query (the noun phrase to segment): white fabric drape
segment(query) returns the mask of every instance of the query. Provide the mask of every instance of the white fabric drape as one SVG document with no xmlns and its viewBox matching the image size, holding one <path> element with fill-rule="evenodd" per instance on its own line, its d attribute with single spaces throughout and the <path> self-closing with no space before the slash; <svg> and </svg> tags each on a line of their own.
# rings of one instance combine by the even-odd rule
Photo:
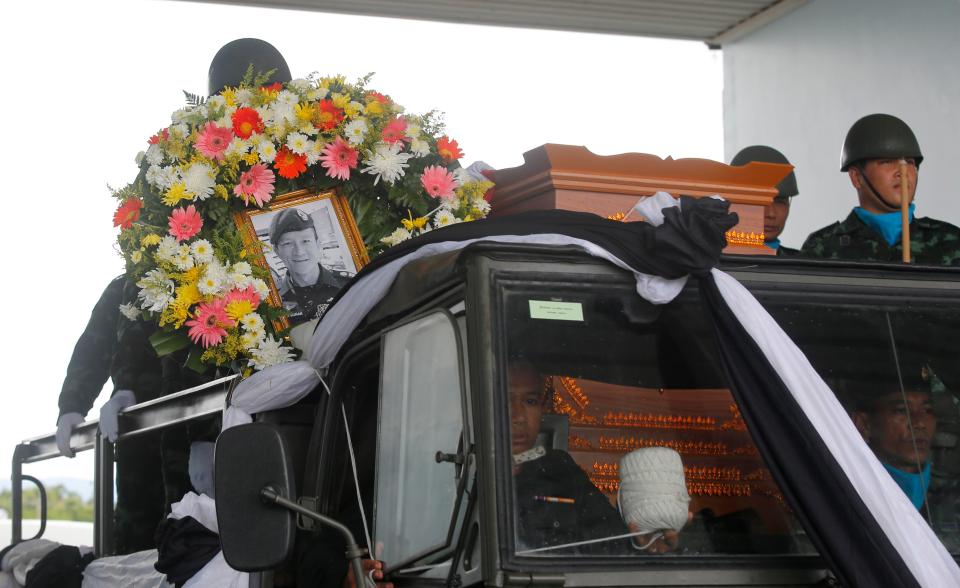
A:
<svg viewBox="0 0 960 588">
<path fill-rule="evenodd" d="M 122 556 L 113 556 L 100 558 L 93 561 L 84 569 L 83 575 L 82 588 L 173 588 L 173 584 L 166 582 L 165 575 L 157 571 L 154 567 L 158 558 L 158 552 L 154 549 L 134 553 Z"/>
<path fill-rule="evenodd" d="M 921 585 L 932 588 L 960 585 L 960 569 L 918 511 L 884 468 L 856 429 L 843 407 L 800 350 L 746 288 L 735 279 L 721 271 L 714 269 L 712 274 L 723 298 L 739 322 L 765 355 L 824 442 L 854 487 L 910 570 Z"/>
</svg>

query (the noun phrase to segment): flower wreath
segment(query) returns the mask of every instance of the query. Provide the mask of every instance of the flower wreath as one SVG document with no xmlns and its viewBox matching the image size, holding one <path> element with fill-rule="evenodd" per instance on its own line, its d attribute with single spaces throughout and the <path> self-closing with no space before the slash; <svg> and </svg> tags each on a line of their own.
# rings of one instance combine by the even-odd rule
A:
<svg viewBox="0 0 960 588">
<path fill-rule="evenodd" d="M 386 95 L 366 88 L 369 75 L 350 85 L 343 77 L 309 78 L 263 86 L 264 76 L 254 77 L 250 70 L 242 83 L 204 100 L 188 94 L 188 105 L 172 114 L 172 124 L 149 138 L 149 147 L 136 158 L 141 170 L 133 183 L 113 193 L 120 202 L 113 221 L 121 230 L 117 241 L 125 259 L 128 279 L 138 286 L 137 299 L 121 306 L 121 313 L 131 321 L 142 320 L 155 323 L 158 331 L 150 338 L 159 356 L 190 347 L 188 364 L 201 371 L 211 366 L 229 366 L 246 373 L 291 360 L 295 354 L 272 325 L 285 311 L 267 303 L 269 270 L 247 261 L 261 254 L 259 243 L 245 244 L 233 220 L 234 212 L 248 208 L 268 208 L 273 196 L 303 189 L 322 191 L 336 189 L 346 197 L 371 257 L 387 247 L 437 227 L 484 217 L 491 210 L 485 196 L 492 183 L 461 168 L 457 160 L 463 156 L 456 141 L 442 135 L 443 124 L 436 112 L 411 116 Z"/>
</svg>

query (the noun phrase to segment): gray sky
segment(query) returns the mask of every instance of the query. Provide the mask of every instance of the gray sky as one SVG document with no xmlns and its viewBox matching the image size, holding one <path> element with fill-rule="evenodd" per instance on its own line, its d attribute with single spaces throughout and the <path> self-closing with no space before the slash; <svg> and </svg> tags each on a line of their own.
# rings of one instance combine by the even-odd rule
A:
<svg viewBox="0 0 960 588">
<path fill-rule="evenodd" d="M 122 270 L 111 220 L 115 205 L 106 185 L 122 186 L 136 175 L 134 156 L 184 102 L 181 89 L 205 95 L 207 67 L 217 49 L 230 40 L 251 35 L 271 42 L 286 56 L 294 76 L 343 74 L 352 79 L 376 71 L 371 87 L 390 95 L 410 112 L 445 111 L 448 131 L 465 152 L 464 165 L 479 159 L 499 168 L 521 165 L 523 152 L 548 142 L 587 146 L 600 155 L 634 152 L 722 160 L 722 57 L 702 43 L 445 24 L 145 0 L 75 2 L 54 0 L 9 4 L 0 29 L 5 79 L 1 99 L 7 258 L 1 305 L 8 325 L 2 344 L 5 407 L 0 412 L 0 468 L 8 467 L 13 446 L 21 439 L 54 431 L 59 390 L 70 353 L 103 287 Z M 29 468 L 29 472 L 42 477 L 92 477 L 90 453 L 73 460 L 59 459 Z"/>
</svg>

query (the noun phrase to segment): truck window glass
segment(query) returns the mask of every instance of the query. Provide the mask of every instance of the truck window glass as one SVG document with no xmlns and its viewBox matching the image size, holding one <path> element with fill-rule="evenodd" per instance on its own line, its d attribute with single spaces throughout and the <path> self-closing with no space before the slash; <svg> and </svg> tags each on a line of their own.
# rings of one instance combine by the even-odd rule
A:
<svg viewBox="0 0 960 588">
<path fill-rule="evenodd" d="M 960 556 L 960 374 L 960 309 L 912 301 L 907 296 L 892 302 L 828 301 L 823 303 L 766 301 L 766 306 L 837 395 L 871 449 L 951 553 Z"/>
<path fill-rule="evenodd" d="M 501 298 L 507 342 L 503 364 L 506 377 L 502 389 L 505 417 L 501 422 L 513 457 L 508 477 L 513 501 L 509 516 L 517 556 L 561 558 L 565 562 L 572 556 L 672 557 L 729 554 L 815 554 L 814 549 L 763 462 L 722 374 L 712 333 L 692 287 L 670 305 L 655 306 L 640 299 L 632 287 L 561 284 L 507 287 Z"/>
<path fill-rule="evenodd" d="M 438 453 L 453 455 L 458 454 L 463 425 L 461 403 L 459 359 L 455 326 L 449 315 L 437 312 L 393 330 L 384 336 L 381 374 L 374 537 L 379 557 L 388 567 L 415 559 L 417 555 L 436 550 L 446 544 L 457 497 L 456 463 L 436 459 Z"/>
</svg>

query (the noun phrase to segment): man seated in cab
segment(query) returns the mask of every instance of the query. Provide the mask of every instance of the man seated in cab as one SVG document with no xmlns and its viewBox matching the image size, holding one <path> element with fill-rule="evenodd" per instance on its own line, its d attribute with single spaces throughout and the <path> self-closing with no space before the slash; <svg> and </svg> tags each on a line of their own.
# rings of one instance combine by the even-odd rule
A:
<svg viewBox="0 0 960 588">
<path fill-rule="evenodd" d="M 931 492 L 933 443 L 937 430 L 937 421 L 930 385 L 923 379 L 921 371 L 919 376 L 912 377 L 905 373 L 904 391 L 896 383 L 880 395 L 862 396 L 852 416 L 855 425 L 884 467 L 952 553 L 960 550 L 960 510 L 952 490 L 940 493 Z"/>
<path fill-rule="evenodd" d="M 587 475 L 566 452 L 535 445 L 541 429 L 541 417 L 550 398 L 542 376 L 532 364 L 522 359 L 511 363 L 508 369 L 508 383 L 514 483 L 518 516 L 517 529 L 518 552 L 624 535 L 632 532 L 608 499 L 589 479 Z M 632 537 L 634 550 L 627 539 L 604 541 L 557 549 L 558 552 L 575 552 L 591 554 L 666 553 L 679 548 L 679 534 L 671 528 L 658 533 Z"/>
<path fill-rule="evenodd" d="M 909 202 L 909 231 L 911 258 L 914 263 L 929 265 L 960 265 L 960 228 L 940 220 L 915 216 L 914 198 L 917 186 L 919 167 L 924 158 L 914 133 L 904 121 L 889 114 L 872 114 L 859 119 L 849 130 L 843 145 L 840 170 L 847 173 L 860 202 L 845 219 L 810 234 L 802 246 L 802 253 L 805 257 L 898 263 L 902 261 L 901 189 L 905 181 Z M 901 177 L 900 160 L 906 161 L 906 175 Z"/>
<path fill-rule="evenodd" d="M 771 204 L 764 208 L 764 242 L 765 246 L 776 251 L 776 256 L 795 256 L 799 254 L 799 250 L 781 245 L 779 238 L 783 231 L 790 212 L 791 199 L 799 194 L 795 172 L 791 171 L 777 186 L 778 193 Z M 729 165 L 734 166 L 742 166 L 752 162 L 757 162 L 781 164 L 790 164 L 789 160 L 779 151 L 763 144 L 746 147 L 736 154 Z"/>
</svg>

